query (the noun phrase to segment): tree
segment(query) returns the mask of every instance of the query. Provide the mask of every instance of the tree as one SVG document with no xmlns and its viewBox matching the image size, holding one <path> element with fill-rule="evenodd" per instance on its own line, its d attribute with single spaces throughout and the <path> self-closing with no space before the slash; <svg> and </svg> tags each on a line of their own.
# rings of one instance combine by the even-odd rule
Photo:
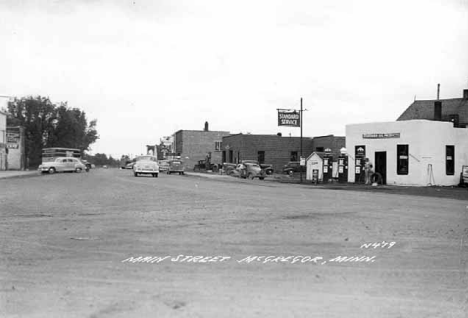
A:
<svg viewBox="0 0 468 318">
<path fill-rule="evenodd" d="M 33 97 L 16 98 L 12 101 L 8 103 L 7 111 L 9 114 L 7 121 L 7 126 L 21 126 L 25 127 L 25 153 L 28 160 L 28 167 L 36 167 L 42 162 L 42 149 L 46 147 L 58 147 L 75 148 L 79 149 L 83 152 L 89 150 L 89 146 L 99 138 L 96 128 L 97 121 L 93 120 L 88 124 L 85 112 L 77 108 L 69 108 L 66 102 L 62 103 L 58 106 L 52 103 L 49 98 L 39 96 Z"/>
</svg>

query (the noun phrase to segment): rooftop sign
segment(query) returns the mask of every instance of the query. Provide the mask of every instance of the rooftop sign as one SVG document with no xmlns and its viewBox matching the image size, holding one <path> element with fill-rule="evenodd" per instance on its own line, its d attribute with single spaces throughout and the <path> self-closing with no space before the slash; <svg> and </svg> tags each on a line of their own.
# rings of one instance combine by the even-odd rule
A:
<svg viewBox="0 0 468 318">
<path fill-rule="evenodd" d="M 400 133 L 374 133 L 370 134 L 363 134 L 362 137 L 364 139 L 381 139 L 396 138 L 400 138 Z"/>
</svg>

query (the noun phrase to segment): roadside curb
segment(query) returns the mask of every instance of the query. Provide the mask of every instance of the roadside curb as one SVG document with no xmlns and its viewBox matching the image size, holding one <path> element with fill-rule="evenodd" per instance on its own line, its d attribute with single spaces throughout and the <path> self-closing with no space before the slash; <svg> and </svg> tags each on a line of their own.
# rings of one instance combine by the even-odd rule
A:
<svg viewBox="0 0 468 318">
<path fill-rule="evenodd" d="M 5 172 L 0 172 L 0 180 L 8 179 L 23 178 L 31 177 L 40 176 L 39 172 L 35 171 L 29 171 L 13 173 L 9 173 L 7 170 L 6 174 L 7 173 L 6 175 L 2 174 Z"/>
</svg>

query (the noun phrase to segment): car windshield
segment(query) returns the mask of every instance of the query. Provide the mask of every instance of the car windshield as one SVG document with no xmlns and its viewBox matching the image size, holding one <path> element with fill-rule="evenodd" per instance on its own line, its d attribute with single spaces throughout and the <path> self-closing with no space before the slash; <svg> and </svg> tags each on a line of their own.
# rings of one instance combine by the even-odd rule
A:
<svg viewBox="0 0 468 318">
<path fill-rule="evenodd" d="M 150 156 L 140 156 L 142 157 L 138 157 L 137 156 L 136 161 L 153 161 L 157 162 L 157 161 L 156 157 Z"/>
</svg>

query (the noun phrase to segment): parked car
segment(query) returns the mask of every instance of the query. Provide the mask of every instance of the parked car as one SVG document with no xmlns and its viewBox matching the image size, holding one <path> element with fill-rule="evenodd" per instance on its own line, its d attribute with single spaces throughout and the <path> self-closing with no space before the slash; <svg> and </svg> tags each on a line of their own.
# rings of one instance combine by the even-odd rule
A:
<svg viewBox="0 0 468 318">
<path fill-rule="evenodd" d="M 235 169 L 234 168 L 230 174 L 230 175 L 235 176 L 242 178 L 247 178 L 251 179 L 258 178 L 261 180 L 264 180 L 266 174 L 265 172 L 258 164 L 254 163 L 248 163 L 250 162 L 246 163 L 241 163 L 237 165 Z"/>
<path fill-rule="evenodd" d="M 177 159 L 168 161 L 168 165 L 167 174 L 178 173 L 180 174 L 178 175 L 183 175 L 185 170 L 183 163 L 181 160 L 175 160 Z"/>
<path fill-rule="evenodd" d="M 158 161 L 160 172 L 167 172 L 169 168 L 169 160 L 160 160 Z"/>
<path fill-rule="evenodd" d="M 125 169 L 133 169 L 133 167 L 135 163 L 136 162 L 132 162 L 128 163 L 125 167 Z"/>
<path fill-rule="evenodd" d="M 87 173 L 92 167 L 92 164 L 90 163 L 86 160 L 81 160 L 81 162 L 85 165 L 86 169 L 85 169 Z"/>
<path fill-rule="evenodd" d="M 142 174 L 149 174 L 153 176 L 154 177 L 158 177 L 159 171 L 159 166 L 158 162 L 157 157 L 149 155 L 147 155 L 143 156 L 137 157 L 135 163 L 133 167 L 134 176 L 136 177 Z"/>
<path fill-rule="evenodd" d="M 233 173 L 233 170 L 235 170 L 237 165 L 234 163 L 223 163 L 222 167 L 224 174 L 229 175 Z"/>
<path fill-rule="evenodd" d="M 467 187 L 468 185 L 468 165 L 463 165 L 462 168 L 462 172 L 460 174 L 460 181 L 459 185 L 465 187 Z"/>
<path fill-rule="evenodd" d="M 261 164 L 256 160 L 242 160 L 241 163 L 253 163 L 259 165 L 265 172 L 265 174 L 269 175 L 273 174 L 274 171 L 273 166 L 272 164 Z"/>
<path fill-rule="evenodd" d="M 211 164 L 205 160 L 199 160 L 197 164 L 194 165 L 193 171 L 204 171 L 211 170 Z"/>
<path fill-rule="evenodd" d="M 291 174 L 295 172 L 301 172 L 299 171 L 305 172 L 306 170 L 306 166 L 301 166 L 299 161 L 291 161 L 293 162 L 289 162 L 284 166 L 283 167 L 283 173 L 290 174 Z"/>
<path fill-rule="evenodd" d="M 86 170 L 86 166 L 79 159 L 70 157 L 58 157 L 53 161 L 42 163 L 39 167 L 39 171 L 42 173 L 47 172 L 50 174 L 57 172 L 81 172 Z"/>
</svg>

